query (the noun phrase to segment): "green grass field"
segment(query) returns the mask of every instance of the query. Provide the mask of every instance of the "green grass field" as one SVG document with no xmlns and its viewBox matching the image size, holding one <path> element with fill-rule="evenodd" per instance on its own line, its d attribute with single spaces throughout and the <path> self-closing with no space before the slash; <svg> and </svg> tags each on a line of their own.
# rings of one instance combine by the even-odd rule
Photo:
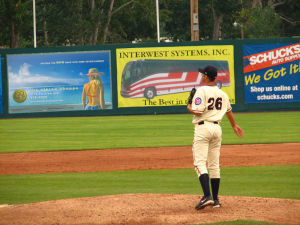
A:
<svg viewBox="0 0 300 225">
<path fill-rule="evenodd" d="M 0 152 L 54 151 L 61 150 L 79 150 L 96 149 L 119 148 L 146 147 L 181 146 L 187 146 L 192 144 L 193 134 L 193 126 L 191 122 L 192 116 L 187 114 L 179 115 L 156 115 L 122 116 L 86 117 L 50 118 L 10 119 L 0 119 Z M 237 123 L 245 130 L 245 137 L 241 140 L 235 135 L 226 117 L 222 121 L 223 134 L 223 144 L 242 144 L 265 143 L 300 142 L 300 112 L 276 112 L 272 113 L 243 113 L 235 114 Z"/>
<path fill-rule="evenodd" d="M 180 115 L 151 115 L 129 116 L 82 117 L 52 118 L 8 119 L 0 119 L 0 153 L 43 151 L 78 150 L 115 148 L 185 146 L 192 145 L 193 133 L 192 116 L 187 114 Z M 193 169 L 178 169 L 176 170 L 153 170 L 101 172 L 18 175 L 6 175 L 0 176 L 0 204 L 16 204 L 37 202 L 50 200 L 129 193 L 160 193 L 195 194 L 202 193 Z M 220 195 L 245 196 L 300 199 L 300 165 L 285 165 L 279 166 L 241 167 L 223 168 Z M 245 138 L 239 139 L 233 132 L 226 118 L 222 121 L 223 137 L 223 144 L 245 144 L 268 143 L 300 142 L 300 112 L 274 112 L 270 113 L 243 113 L 235 114 L 236 121 L 245 131 Z M 230 222 L 214 223 L 214 225 L 267 225 L 274 224 L 255 221 L 249 221 L 239 220 Z"/>
<path fill-rule="evenodd" d="M 258 221 L 248 221 L 242 220 L 238 220 L 236 221 L 223 222 L 217 223 L 210 223 L 207 225 L 274 225 L 274 223 L 269 223 Z M 288 225 L 286 224 L 280 224 L 283 225 Z M 202 223 L 201 225 L 203 225 Z"/>
<path fill-rule="evenodd" d="M 84 197 L 119 194 L 132 193 L 163 193 L 186 194 L 201 194 L 199 182 L 195 178 L 195 173 L 193 169 L 177 169 L 175 170 L 152 170 L 130 171 L 99 172 L 83 173 L 38 174 L 30 175 L 12 175 L 0 176 L 0 204 L 15 204 L 35 202 L 60 199 Z M 223 168 L 220 195 L 264 197 L 279 198 L 300 199 L 300 165 L 287 165 L 285 166 L 271 166 L 243 167 Z"/>
</svg>

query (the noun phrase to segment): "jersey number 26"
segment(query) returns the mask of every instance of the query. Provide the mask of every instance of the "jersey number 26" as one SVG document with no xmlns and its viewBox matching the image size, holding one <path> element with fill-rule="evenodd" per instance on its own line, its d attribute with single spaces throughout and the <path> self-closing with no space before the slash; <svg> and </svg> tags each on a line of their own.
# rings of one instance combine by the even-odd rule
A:
<svg viewBox="0 0 300 225">
<path fill-rule="evenodd" d="M 217 110 L 221 110 L 222 108 L 222 99 L 223 98 L 219 97 L 216 99 L 212 97 L 208 99 L 208 105 L 209 103 L 208 108 L 208 110 L 213 110 L 214 108 L 214 106 Z"/>
</svg>

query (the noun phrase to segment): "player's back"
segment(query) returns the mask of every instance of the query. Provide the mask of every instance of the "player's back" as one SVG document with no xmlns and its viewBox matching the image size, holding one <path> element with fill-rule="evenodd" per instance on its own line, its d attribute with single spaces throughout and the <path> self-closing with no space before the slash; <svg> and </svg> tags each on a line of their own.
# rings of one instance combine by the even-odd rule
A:
<svg viewBox="0 0 300 225">
<path fill-rule="evenodd" d="M 201 103 L 197 106 L 198 110 L 203 111 L 201 117 L 195 116 L 193 122 L 199 122 L 200 120 L 213 122 L 216 121 L 220 122 L 227 111 L 231 110 L 231 106 L 229 100 L 228 95 L 223 91 L 216 86 L 203 86 L 197 89 L 196 97 L 201 99 Z"/>
</svg>

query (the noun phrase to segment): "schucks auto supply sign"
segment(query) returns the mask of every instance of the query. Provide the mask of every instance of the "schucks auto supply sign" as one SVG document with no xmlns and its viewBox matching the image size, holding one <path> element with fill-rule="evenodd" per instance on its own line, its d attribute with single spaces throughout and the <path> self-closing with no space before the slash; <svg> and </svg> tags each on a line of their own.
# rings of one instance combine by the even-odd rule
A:
<svg viewBox="0 0 300 225">
<path fill-rule="evenodd" d="M 278 43 L 276 44 L 246 45 L 243 46 L 244 75 L 245 93 L 245 103 L 292 102 L 300 102 L 300 94 L 298 85 L 300 84 L 300 43 Z"/>
</svg>

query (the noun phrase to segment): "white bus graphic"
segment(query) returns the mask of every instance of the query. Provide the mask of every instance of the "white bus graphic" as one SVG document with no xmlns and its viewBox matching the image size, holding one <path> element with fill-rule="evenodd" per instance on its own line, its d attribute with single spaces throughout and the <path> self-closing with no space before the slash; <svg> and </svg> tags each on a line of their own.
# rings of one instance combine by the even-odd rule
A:
<svg viewBox="0 0 300 225">
<path fill-rule="evenodd" d="M 189 92 L 194 87 L 196 88 L 202 85 L 201 80 L 202 75 L 198 70 L 208 65 L 214 65 L 218 70 L 218 75 L 215 82 L 218 87 L 220 88 L 224 86 L 230 86 L 230 75 L 227 61 L 201 60 L 138 60 L 134 61 L 131 61 L 126 64 L 122 73 L 121 88 L 121 96 L 127 98 L 143 98 L 152 99 L 156 96 L 185 92 Z"/>
</svg>

